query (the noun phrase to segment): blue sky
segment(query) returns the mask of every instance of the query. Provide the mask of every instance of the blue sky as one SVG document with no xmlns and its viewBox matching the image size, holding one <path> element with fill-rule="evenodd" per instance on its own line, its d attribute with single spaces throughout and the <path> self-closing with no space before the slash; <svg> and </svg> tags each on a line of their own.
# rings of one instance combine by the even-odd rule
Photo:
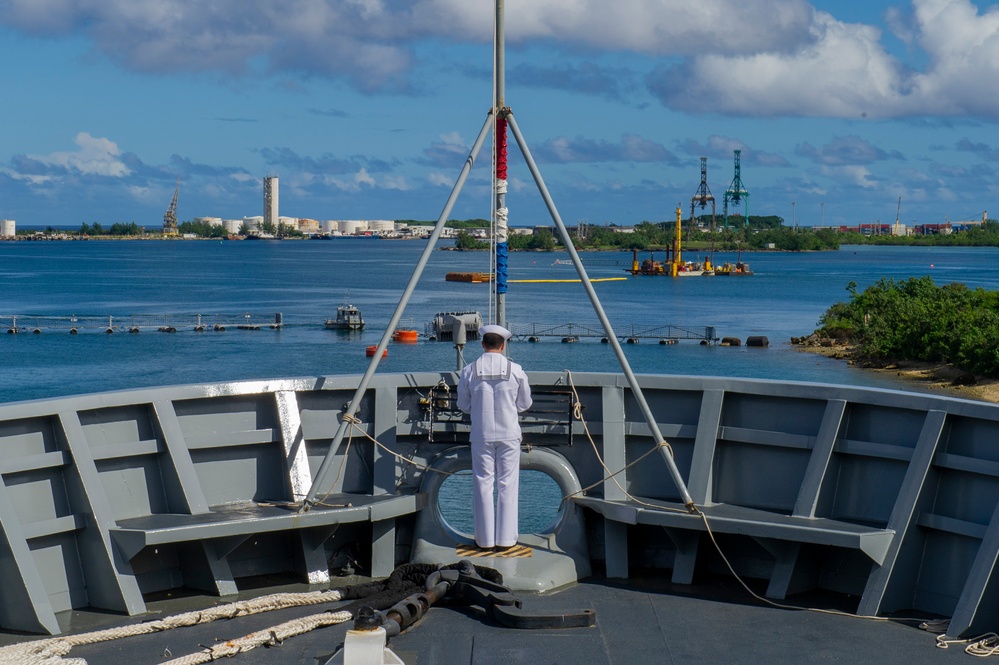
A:
<svg viewBox="0 0 999 665">
<path fill-rule="evenodd" d="M 492 101 L 492 0 L 215 0 L 6 0 L 0 7 L 4 99 L 0 127 L 0 216 L 27 225 L 130 222 L 157 228 L 180 178 L 178 217 L 261 215 L 263 176 L 279 175 L 281 214 L 320 219 L 437 219 Z M 893 222 L 901 196 L 901 221 L 912 225 L 999 216 L 999 7 L 969 0 L 858 1 L 746 0 L 507 0 L 507 97 L 565 223 L 623 224 L 670 219 L 678 202 L 686 213 L 699 184 L 700 156 L 708 156 L 708 184 L 719 203 L 733 176 L 732 150 L 742 149 L 742 179 L 750 194 L 750 214 L 777 214 L 800 225 Z M 511 225 L 551 223 L 523 161 L 515 150 L 511 158 L 509 206 Z M 451 217 L 489 217 L 489 156 L 484 151 Z"/>
</svg>

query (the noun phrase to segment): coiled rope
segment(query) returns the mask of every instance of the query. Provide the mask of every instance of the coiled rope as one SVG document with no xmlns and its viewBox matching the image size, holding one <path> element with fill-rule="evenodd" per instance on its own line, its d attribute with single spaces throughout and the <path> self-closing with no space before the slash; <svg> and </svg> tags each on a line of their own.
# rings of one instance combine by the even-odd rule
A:
<svg viewBox="0 0 999 665">
<path fill-rule="evenodd" d="M 352 618 L 352 613 L 347 610 L 337 612 L 327 612 L 294 619 L 276 626 L 264 629 L 233 640 L 222 642 L 198 652 L 168 661 L 163 665 L 196 665 L 234 656 L 261 646 L 272 646 L 280 644 L 287 639 L 319 628 L 346 622 Z"/>
<path fill-rule="evenodd" d="M 180 614 L 153 621 L 121 626 L 103 630 L 52 638 L 0 647 L 0 665 L 86 665 L 86 660 L 79 658 L 66 659 L 62 658 L 75 646 L 98 643 L 128 637 L 155 633 L 180 627 L 184 627 L 293 607 L 305 606 L 340 601 L 343 595 L 339 589 L 317 592 L 293 593 L 279 593 Z M 337 624 L 348 619 L 341 619 Z"/>
</svg>

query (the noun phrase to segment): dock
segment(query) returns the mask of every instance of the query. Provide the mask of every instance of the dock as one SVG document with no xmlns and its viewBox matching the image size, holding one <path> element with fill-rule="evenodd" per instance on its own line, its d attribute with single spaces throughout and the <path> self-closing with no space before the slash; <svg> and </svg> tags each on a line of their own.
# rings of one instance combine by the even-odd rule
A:
<svg viewBox="0 0 999 665">
<path fill-rule="evenodd" d="M 616 335 L 619 340 L 632 344 L 639 343 L 644 340 L 656 340 L 662 344 L 674 344 L 681 340 L 693 340 L 705 344 L 713 344 L 718 340 L 716 326 L 679 326 L 668 324 L 624 324 L 614 326 Z M 543 323 L 512 323 L 508 325 L 515 338 L 532 342 L 537 342 L 546 337 L 558 338 L 567 343 L 576 342 L 583 338 L 594 338 L 604 342 L 608 341 L 606 333 L 601 325 L 596 323 L 586 324 L 568 322 L 555 324 Z"/>
<path fill-rule="evenodd" d="M 0 315 L 0 333 L 13 334 L 40 334 L 44 332 L 63 332 L 71 334 L 94 333 L 111 334 L 121 332 L 133 334 L 148 331 L 175 333 L 182 330 L 198 332 L 212 331 L 221 332 L 227 329 L 254 330 L 267 329 L 279 329 L 285 326 L 282 313 L 255 315 L 248 312 L 240 314 L 146 314 L 121 316 L 109 315 Z"/>
</svg>

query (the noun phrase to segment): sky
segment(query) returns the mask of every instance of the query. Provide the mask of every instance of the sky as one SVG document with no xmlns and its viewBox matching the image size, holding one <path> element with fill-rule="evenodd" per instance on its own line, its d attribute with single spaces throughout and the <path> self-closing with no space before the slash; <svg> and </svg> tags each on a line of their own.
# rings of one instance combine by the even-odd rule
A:
<svg viewBox="0 0 999 665">
<path fill-rule="evenodd" d="M 0 217 L 24 226 L 128 222 L 158 229 L 179 180 L 178 219 L 213 216 L 231 219 L 263 214 L 262 178 L 279 176 L 281 215 L 319 219 L 438 219 L 493 101 L 493 0 L 15 0 L 0 2 L 0 91 Z M 564 223 L 617 224 L 672 220 L 678 203 L 686 216 L 700 185 L 700 157 L 707 157 L 707 182 L 721 220 L 724 194 L 733 181 L 733 150 L 739 149 L 749 214 L 778 215 L 789 225 L 923 224 L 999 217 L 999 6 L 967 0 L 698 0 L 506 0 L 506 99 Z M 511 226 L 551 225 L 551 219 L 521 153 L 511 147 L 508 202 Z M 490 217 L 490 149 L 486 144 L 450 217 Z"/>
</svg>

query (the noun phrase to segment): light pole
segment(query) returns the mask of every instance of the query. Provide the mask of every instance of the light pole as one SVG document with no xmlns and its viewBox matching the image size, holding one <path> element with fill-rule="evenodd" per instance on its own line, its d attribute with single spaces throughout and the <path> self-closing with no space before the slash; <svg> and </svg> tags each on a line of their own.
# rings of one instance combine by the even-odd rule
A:
<svg viewBox="0 0 999 665">
<path fill-rule="evenodd" d="M 824 226 L 824 202 L 820 202 L 820 226 Z"/>
<path fill-rule="evenodd" d="M 795 212 L 795 203 L 796 202 L 792 201 L 792 229 L 796 231 L 797 225 L 796 227 Z"/>
</svg>

